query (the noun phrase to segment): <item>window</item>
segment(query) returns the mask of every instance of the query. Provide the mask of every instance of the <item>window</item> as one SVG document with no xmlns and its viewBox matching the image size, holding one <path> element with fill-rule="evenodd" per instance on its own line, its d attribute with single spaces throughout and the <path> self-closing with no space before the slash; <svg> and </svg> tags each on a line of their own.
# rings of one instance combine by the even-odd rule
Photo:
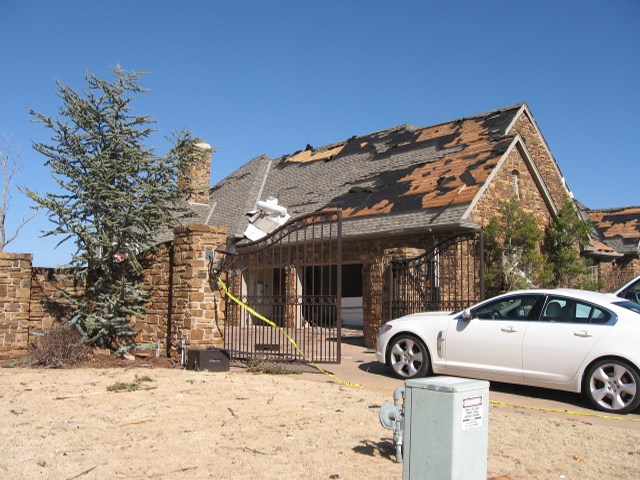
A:
<svg viewBox="0 0 640 480">
<path fill-rule="evenodd" d="M 627 299 L 640 304 L 640 278 L 638 280 L 631 284 L 624 292 L 622 296 Z"/>
<path fill-rule="evenodd" d="M 363 297 L 362 288 L 362 276 L 363 264 L 342 264 L 342 297 Z"/>
<path fill-rule="evenodd" d="M 486 319 L 528 320 L 537 318 L 537 313 L 536 304 L 541 303 L 543 297 L 540 295 L 516 295 L 497 300 L 481 306 L 472 311 L 473 318 Z"/>
<path fill-rule="evenodd" d="M 514 192 L 514 194 L 515 198 L 520 199 L 519 182 L 519 173 L 517 170 L 513 170 L 512 173 Z"/>
<path fill-rule="evenodd" d="M 548 301 L 544 309 L 543 314 L 541 319 L 545 321 L 556 322 L 596 324 L 608 323 L 612 317 L 611 313 L 607 311 L 589 304 L 571 299 L 559 297 L 549 297 Z"/>
</svg>

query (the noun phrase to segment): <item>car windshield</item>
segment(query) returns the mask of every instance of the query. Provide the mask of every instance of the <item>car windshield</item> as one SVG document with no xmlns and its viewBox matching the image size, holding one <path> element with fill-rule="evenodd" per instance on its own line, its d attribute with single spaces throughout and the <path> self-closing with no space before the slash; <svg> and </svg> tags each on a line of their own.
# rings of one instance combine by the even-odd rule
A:
<svg viewBox="0 0 640 480">
<path fill-rule="evenodd" d="M 615 305 L 632 311 L 636 313 L 640 314 L 640 304 L 630 301 L 622 301 L 618 302 L 614 302 Z"/>
</svg>

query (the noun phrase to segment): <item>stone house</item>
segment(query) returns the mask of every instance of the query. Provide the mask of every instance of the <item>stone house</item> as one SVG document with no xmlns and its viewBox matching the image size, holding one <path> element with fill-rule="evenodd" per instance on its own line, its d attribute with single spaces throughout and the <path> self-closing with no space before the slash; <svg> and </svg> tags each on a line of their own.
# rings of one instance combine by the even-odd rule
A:
<svg viewBox="0 0 640 480">
<path fill-rule="evenodd" d="M 302 150 L 277 158 L 262 155 L 251 160 L 210 189 L 208 198 L 200 198 L 197 210 L 200 224 L 226 229 L 231 242 L 242 244 L 250 219 L 246 212 L 255 212 L 257 203 L 271 197 L 294 218 L 318 212 L 338 210 L 342 215 L 342 267 L 340 297 L 343 323 L 363 326 L 366 346 L 373 346 L 379 325 L 391 317 L 393 297 L 388 272 L 393 262 L 433 250 L 442 240 L 458 234 L 469 235 L 479 232 L 496 212 L 500 201 L 517 197 L 523 210 L 532 213 L 543 228 L 571 194 L 545 140 L 527 105 L 525 103 L 428 127 L 404 125 L 315 148 L 309 145 Z M 269 272 L 264 282 L 256 278 L 243 278 L 241 282 L 249 296 L 258 292 L 260 297 L 289 293 L 283 286 L 285 273 Z M 478 301 L 482 295 L 480 278 L 471 286 L 459 271 L 460 288 L 473 291 L 466 301 Z M 434 308 L 448 306 L 442 300 L 445 287 L 440 279 Z M 465 254 L 458 253 L 458 265 L 451 268 L 460 270 L 471 254 L 470 246 Z M 209 165 L 203 164 L 202 180 L 209 177 Z M 327 278 L 332 275 L 330 261 L 324 266 Z M 297 273 L 298 277 L 312 278 L 318 272 L 314 273 Z M 439 263 L 437 273 L 442 277 L 444 268 Z M 292 280 L 300 287 L 306 279 Z M 451 303 L 460 307 L 464 302 Z"/>
</svg>

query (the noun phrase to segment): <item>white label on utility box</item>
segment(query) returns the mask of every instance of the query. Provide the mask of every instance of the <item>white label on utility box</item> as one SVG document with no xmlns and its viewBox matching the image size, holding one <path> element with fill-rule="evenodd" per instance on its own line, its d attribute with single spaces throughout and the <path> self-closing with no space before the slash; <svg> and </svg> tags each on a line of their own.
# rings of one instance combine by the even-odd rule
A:
<svg viewBox="0 0 640 480">
<path fill-rule="evenodd" d="M 481 427 L 483 423 L 482 414 L 482 406 L 483 400 L 481 395 L 476 397 L 471 397 L 463 399 L 462 424 L 462 430 L 473 428 Z"/>
</svg>

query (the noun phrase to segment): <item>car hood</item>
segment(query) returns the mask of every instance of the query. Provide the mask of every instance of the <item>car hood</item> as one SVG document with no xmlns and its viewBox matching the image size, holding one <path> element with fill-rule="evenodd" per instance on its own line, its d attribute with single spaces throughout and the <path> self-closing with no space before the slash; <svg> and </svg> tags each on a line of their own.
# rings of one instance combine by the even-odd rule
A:
<svg viewBox="0 0 640 480">
<path fill-rule="evenodd" d="M 442 311 L 432 311 L 430 312 L 424 312 L 416 313 L 397 318 L 391 321 L 393 323 L 410 321 L 423 320 L 433 319 L 438 318 L 449 318 L 455 316 L 460 312 Z"/>
</svg>

